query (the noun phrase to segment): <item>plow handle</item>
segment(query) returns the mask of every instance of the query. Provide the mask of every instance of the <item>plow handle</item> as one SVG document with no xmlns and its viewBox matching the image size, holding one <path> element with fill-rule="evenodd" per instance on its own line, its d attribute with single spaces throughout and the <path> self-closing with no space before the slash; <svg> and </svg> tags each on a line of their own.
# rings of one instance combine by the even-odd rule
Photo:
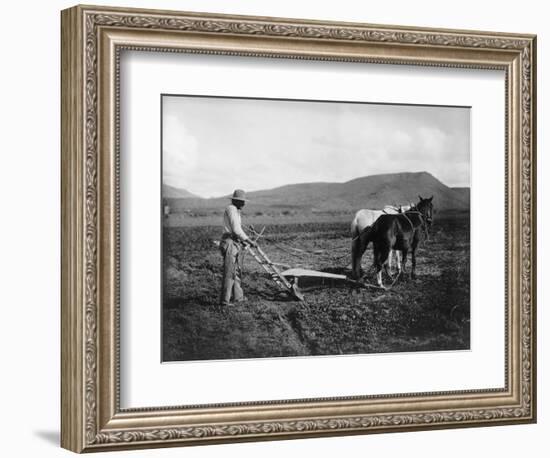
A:
<svg viewBox="0 0 550 458">
<path fill-rule="evenodd" d="M 297 283 L 292 284 L 284 277 L 278 269 L 261 249 L 258 245 L 254 248 L 248 245 L 245 246 L 245 251 L 249 252 L 254 258 L 270 276 L 275 283 L 282 289 L 286 291 L 297 300 L 302 301 L 304 300 L 304 296 L 299 290 Z M 257 249 L 257 253 L 253 251 Z M 272 270 L 267 267 L 268 265 Z"/>
</svg>

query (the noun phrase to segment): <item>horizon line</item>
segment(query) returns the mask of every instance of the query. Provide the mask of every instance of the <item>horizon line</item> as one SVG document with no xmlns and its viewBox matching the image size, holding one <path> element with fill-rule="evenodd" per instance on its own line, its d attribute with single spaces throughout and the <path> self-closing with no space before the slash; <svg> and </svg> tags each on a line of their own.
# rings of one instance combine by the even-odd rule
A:
<svg viewBox="0 0 550 458">
<path fill-rule="evenodd" d="M 471 188 L 470 183 L 463 185 L 451 186 L 445 183 L 430 172 L 423 170 L 414 172 L 408 171 L 380 173 L 360 176 L 344 181 L 325 181 L 297 182 L 284 184 L 270 188 L 263 188 L 250 190 L 246 190 L 246 193 L 251 193 L 263 191 L 270 191 L 287 186 L 311 184 L 345 184 L 359 179 L 373 177 L 388 175 L 411 174 L 420 174 L 425 173 L 431 176 L 450 189 L 455 188 Z M 197 198 L 207 200 L 225 198 L 231 195 L 232 191 L 228 193 L 216 196 L 204 197 L 187 189 L 165 183 L 163 178 L 162 185 L 166 185 L 176 189 L 188 192 L 194 195 L 196 197 L 173 197 L 176 198 Z"/>
</svg>

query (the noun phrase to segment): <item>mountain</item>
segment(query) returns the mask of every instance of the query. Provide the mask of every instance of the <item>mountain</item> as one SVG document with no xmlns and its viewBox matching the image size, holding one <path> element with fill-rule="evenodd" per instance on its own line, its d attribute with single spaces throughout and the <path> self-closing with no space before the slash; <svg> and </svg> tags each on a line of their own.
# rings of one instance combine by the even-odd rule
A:
<svg viewBox="0 0 550 458">
<path fill-rule="evenodd" d="M 452 209 L 469 209 L 469 188 L 463 188 L 456 190 L 447 186 L 427 172 L 408 172 L 402 173 L 385 174 L 362 177 L 343 183 L 304 183 L 287 185 L 272 189 L 246 193 L 250 201 L 247 205 L 247 209 L 251 210 L 265 208 L 293 208 L 311 211 L 357 210 L 363 208 L 382 208 L 386 205 L 396 205 L 417 202 L 419 194 L 425 198 L 433 196 L 434 207 L 439 210 Z M 189 209 L 198 208 L 222 208 L 228 203 L 229 195 L 225 197 L 206 199 L 195 198 L 183 199 L 173 203 L 177 207 Z"/>
<path fill-rule="evenodd" d="M 289 185 L 269 190 L 250 193 L 251 201 L 272 205 L 281 202 L 286 202 L 300 207 L 309 206 L 317 210 L 328 210 L 338 208 L 358 209 L 363 208 L 380 208 L 391 203 L 396 205 L 418 201 L 418 196 L 427 197 L 434 196 L 434 205 L 440 209 L 457 208 L 469 208 L 469 199 L 448 187 L 427 172 L 374 175 L 360 178 L 343 183 L 313 183 Z"/>
<path fill-rule="evenodd" d="M 451 189 L 456 193 L 461 195 L 463 198 L 468 200 L 469 202 L 470 200 L 470 188 L 468 187 L 452 187 Z"/>
<path fill-rule="evenodd" d="M 179 188 L 164 184 L 162 186 L 162 194 L 164 198 L 200 198 L 200 197 L 184 189 Z"/>
</svg>

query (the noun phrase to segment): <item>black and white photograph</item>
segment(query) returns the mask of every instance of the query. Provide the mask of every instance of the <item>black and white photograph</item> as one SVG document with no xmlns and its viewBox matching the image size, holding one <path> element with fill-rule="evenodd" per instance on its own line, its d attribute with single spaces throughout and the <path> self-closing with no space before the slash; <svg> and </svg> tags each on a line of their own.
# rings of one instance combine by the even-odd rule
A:
<svg viewBox="0 0 550 458">
<path fill-rule="evenodd" d="M 470 107 L 366 103 L 362 102 L 240 98 L 166 94 L 162 96 L 162 358 L 163 362 L 431 351 L 453 351 L 470 349 Z"/>
<path fill-rule="evenodd" d="M 72 453 L 119 458 L 361 458 L 379 456 L 421 458 L 475 458 L 482 452 L 500 458 L 540 457 L 547 453 L 550 428 L 550 311 L 550 153 L 546 127 L 550 118 L 550 29 L 546 2 L 461 1 L 451 5 L 431 0 L 385 2 L 266 0 L 95 0 L 89 3 L 32 0 L 3 3 L 3 78 L 0 170 L 2 195 L 2 365 L 3 457 L 67 458 Z"/>
</svg>

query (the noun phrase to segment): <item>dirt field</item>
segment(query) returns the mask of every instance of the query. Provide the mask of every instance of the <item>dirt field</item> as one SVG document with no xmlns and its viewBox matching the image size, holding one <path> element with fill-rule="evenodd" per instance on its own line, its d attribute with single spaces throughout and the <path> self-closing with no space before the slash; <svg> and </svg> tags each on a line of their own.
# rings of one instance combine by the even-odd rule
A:
<svg viewBox="0 0 550 458">
<path fill-rule="evenodd" d="M 277 288 L 251 256 L 245 256 L 243 286 L 247 300 L 244 304 L 222 309 L 218 306 L 221 278 L 221 255 L 214 243 L 222 235 L 220 226 L 201 226 L 195 219 L 186 226 L 165 225 L 163 240 L 164 263 L 163 302 L 163 361 L 170 361 L 369 353 L 468 349 L 470 345 L 470 263 L 469 212 L 437 214 L 429 239 L 421 244 L 417 252 L 417 279 L 401 278 L 390 291 L 356 288 L 342 281 L 302 281 L 301 286 L 306 298 L 304 303 L 290 301 Z M 329 272 L 349 274 L 349 221 L 338 216 L 332 221 L 294 223 L 291 218 L 284 220 L 284 224 L 267 224 L 264 234 L 269 238 L 260 244 L 274 262 Z M 371 246 L 363 258 L 363 266 L 374 284 Z M 299 248 L 306 253 L 293 252 L 289 247 Z M 244 219 L 247 224 L 256 223 L 253 218 Z"/>
</svg>

